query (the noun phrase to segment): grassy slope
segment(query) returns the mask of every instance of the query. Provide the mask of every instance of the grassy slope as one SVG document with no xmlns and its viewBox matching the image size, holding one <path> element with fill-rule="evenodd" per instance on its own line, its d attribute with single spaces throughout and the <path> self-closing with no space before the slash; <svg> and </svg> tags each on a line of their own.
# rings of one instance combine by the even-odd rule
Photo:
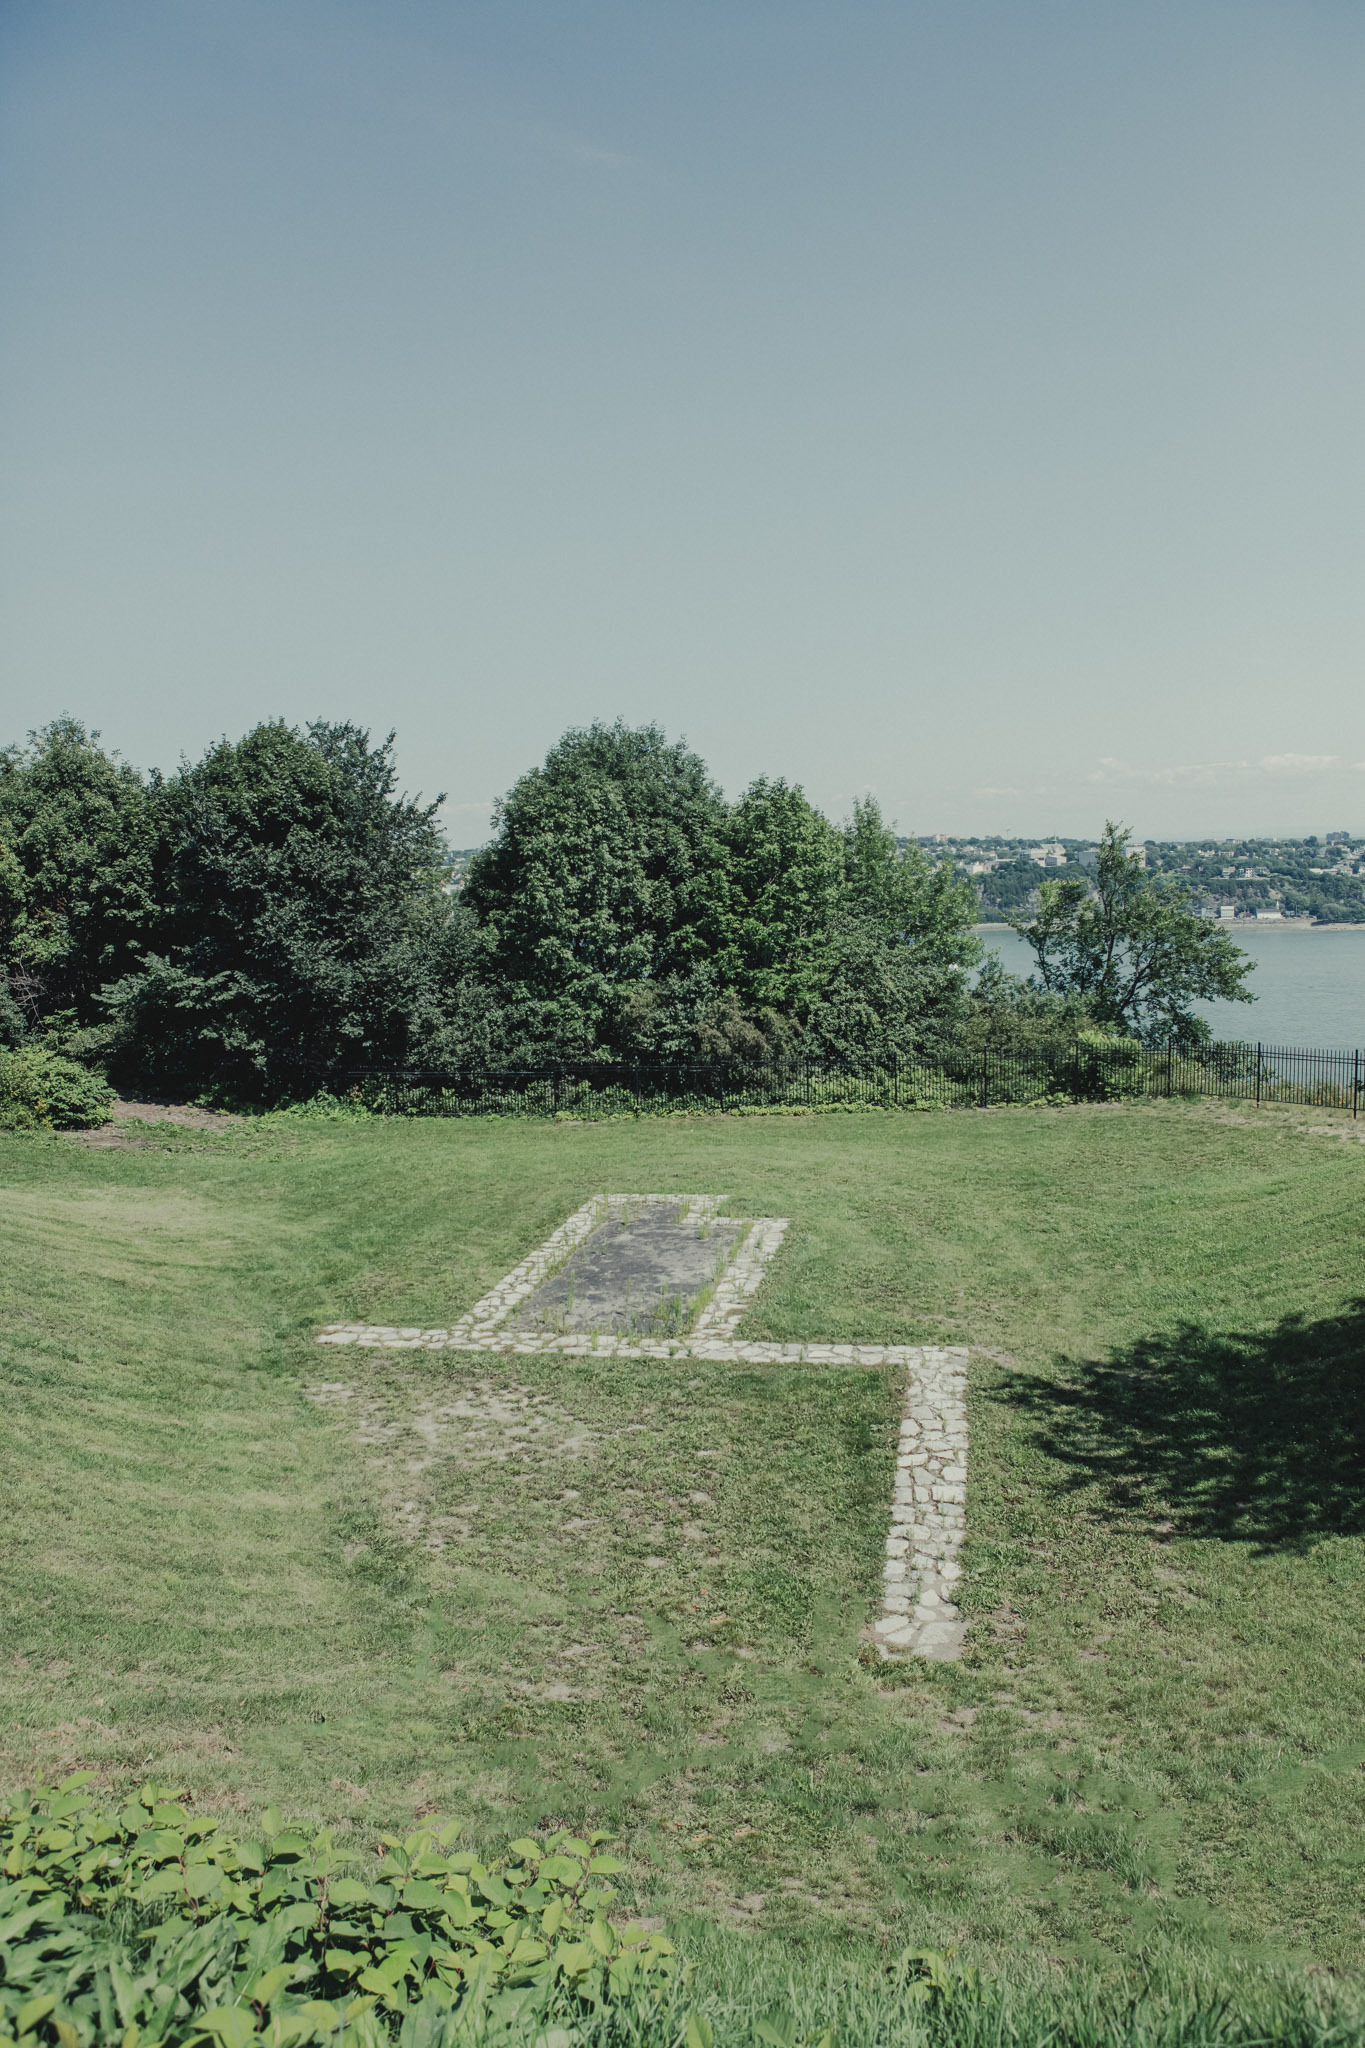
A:
<svg viewBox="0 0 1365 2048">
<path fill-rule="evenodd" d="M 1152 1104 L 1135 1109 L 590 1126 L 358 1125 L 165 1138 L 146 1150 L 85 1152 L 69 1140 L 0 1139 L 0 1372 L 9 1431 L 0 1501 L 6 1606 L 0 1654 L 0 1770 L 8 1782 L 79 1763 L 176 1779 L 222 1807 L 267 1799 L 349 1825 L 356 1841 L 428 1804 L 469 1814 L 475 1832 L 590 1813 L 629 1827 L 646 1904 L 740 1920 L 761 1892 L 761 1926 L 793 1934 L 851 1925 L 895 1939 L 1076 1955 L 1185 1944 L 1357 1960 L 1365 1576 L 1360 1455 L 1359 1220 L 1365 1152 L 1276 1119 Z M 738 1213 L 786 1213 L 795 1225 L 749 1328 L 782 1337 L 968 1341 L 1009 1355 L 973 1368 L 971 1654 L 961 1667 L 875 1670 L 858 1659 L 879 1568 L 900 1387 L 894 1373 L 318 1352 L 315 1325 L 352 1314 L 423 1323 L 451 1320 L 596 1187 L 721 1191 Z M 324 1380 L 346 1391 L 328 1407 L 301 1391 Z"/>
</svg>

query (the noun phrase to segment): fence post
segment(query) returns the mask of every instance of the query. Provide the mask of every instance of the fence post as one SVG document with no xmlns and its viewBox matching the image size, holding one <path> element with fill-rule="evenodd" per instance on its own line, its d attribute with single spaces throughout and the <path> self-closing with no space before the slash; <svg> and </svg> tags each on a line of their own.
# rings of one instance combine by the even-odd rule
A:
<svg viewBox="0 0 1365 2048">
<path fill-rule="evenodd" d="M 1261 1101 L 1262 1079 L 1262 1043 L 1258 1041 L 1257 1046 L 1256 1085 L 1255 1100 L 1258 1106 Z"/>
<path fill-rule="evenodd" d="M 980 1105 L 983 1109 L 988 1106 L 988 1093 L 989 1089 L 988 1072 L 988 1051 L 983 1046 L 982 1057 L 981 1097 Z"/>
<path fill-rule="evenodd" d="M 1168 1034 L 1168 1048 L 1167 1097 L 1169 1101 L 1173 1096 L 1173 1076 L 1174 1042 L 1172 1034 Z"/>
<path fill-rule="evenodd" d="M 1358 1118 L 1360 1070 L 1360 1053 L 1357 1047 L 1354 1056 L 1353 1092 L 1353 1118 Z"/>
<path fill-rule="evenodd" d="M 900 1067 L 899 1054 L 896 1050 L 892 1055 L 893 1067 L 893 1105 L 898 1108 L 900 1104 Z"/>
</svg>

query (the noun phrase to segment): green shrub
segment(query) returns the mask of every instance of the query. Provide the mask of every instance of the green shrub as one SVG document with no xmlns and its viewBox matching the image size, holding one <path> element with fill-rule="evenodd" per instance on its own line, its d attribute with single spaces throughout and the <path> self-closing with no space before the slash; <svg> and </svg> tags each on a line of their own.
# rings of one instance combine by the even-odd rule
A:
<svg viewBox="0 0 1365 2048">
<path fill-rule="evenodd" d="M 599 1849 L 606 1836 L 519 1838 L 493 1863 L 453 1849 L 459 1826 L 431 1820 L 403 1839 L 384 1836 L 380 1866 L 334 1847 L 330 1829 L 310 1834 L 267 1808 L 256 1840 L 238 1840 L 186 1811 L 182 1794 L 151 1785 L 117 1809 L 93 1797 L 83 1772 L 0 1817 L 0 2040 L 85 2048 L 111 2041 L 128 2048 L 212 2042 L 230 2048 L 261 2040 L 282 2048 L 318 2041 L 377 2048 L 395 2038 L 439 2045 L 478 2018 L 484 2029 L 553 2010 L 591 2013 L 621 1996 L 658 1995 L 674 1970 L 670 1943 L 638 1926 L 617 1927 L 604 1916 L 619 1862 Z M 364 1861 L 366 1875 L 342 1874 Z"/>
<path fill-rule="evenodd" d="M 80 1129 L 104 1123 L 114 1095 L 107 1082 L 99 1075 L 75 1061 L 45 1047 L 31 1046 L 8 1050 L 0 1048 L 0 1128 L 18 1129 L 35 1128 Z"/>
<path fill-rule="evenodd" d="M 302 1119 L 312 1121 L 366 1121 L 377 1113 L 364 1102 L 358 1089 L 353 1087 L 344 1098 L 323 1090 L 313 1096 L 265 1113 L 270 1120 L 291 1121 Z"/>
</svg>

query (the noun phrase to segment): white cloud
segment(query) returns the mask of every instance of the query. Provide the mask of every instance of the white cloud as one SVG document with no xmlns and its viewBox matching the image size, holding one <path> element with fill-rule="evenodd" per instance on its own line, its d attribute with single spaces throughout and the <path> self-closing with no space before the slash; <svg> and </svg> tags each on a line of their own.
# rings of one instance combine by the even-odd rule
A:
<svg viewBox="0 0 1365 2048">
<path fill-rule="evenodd" d="M 1348 764 L 1339 756 L 1291 752 L 1248 759 L 1176 764 L 1155 768 L 1139 768 L 1114 757 L 1104 757 L 1085 779 L 1092 785 L 1114 787 L 1161 787 L 1171 789 L 1203 788 L 1251 782 L 1263 776 L 1316 775 L 1347 768 Z M 1365 764 L 1353 764 L 1358 769 L 1365 769 Z"/>
<path fill-rule="evenodd" d="M 1228 761 L 1174 765 L 1153 769 L 1137 768 L 1114 757 L 1102 757 L 1098 767 L 1085 778 L 1094 786 L 1158 786 L 1170 788 L 1207 787 L 1251 766 L 1248 762 Z"/>
<path fill-rule="evenodd" d="M 544 126 L 524 127 L 522 132 L 535 149 L 565 160 L 607 170 L 624 170 L 638 168 L 640 160 L 634 156 L 593 143 L 565 130 Z"/>
</svg>

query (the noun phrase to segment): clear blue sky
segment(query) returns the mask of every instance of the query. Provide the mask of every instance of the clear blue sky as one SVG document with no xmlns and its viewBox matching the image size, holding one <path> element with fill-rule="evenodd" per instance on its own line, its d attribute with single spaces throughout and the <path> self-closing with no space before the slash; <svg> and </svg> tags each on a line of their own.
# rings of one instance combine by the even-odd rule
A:
<svg viewBox="0 0 1365 2048">
<path fill-rule="evenodd" d="M 0 741 L 67 709 L 140 763 L 167 765 L 270 714 L 397 726 L 404 780 L 448 795 L 453 842 L 483 838 L 490 800 L 572 723 L 619 715 L 685 733 L 732 792 L 760 771 L 796 778 L 836 816 L 871 789 L 905 830 L 1092 831 L 1112 812 L 1146 835 L 1365 828 L 1365 11 L 1356 0 L 1072 0 L 621 0 L 8 0 L 0 15 Z"/>
</svg>

